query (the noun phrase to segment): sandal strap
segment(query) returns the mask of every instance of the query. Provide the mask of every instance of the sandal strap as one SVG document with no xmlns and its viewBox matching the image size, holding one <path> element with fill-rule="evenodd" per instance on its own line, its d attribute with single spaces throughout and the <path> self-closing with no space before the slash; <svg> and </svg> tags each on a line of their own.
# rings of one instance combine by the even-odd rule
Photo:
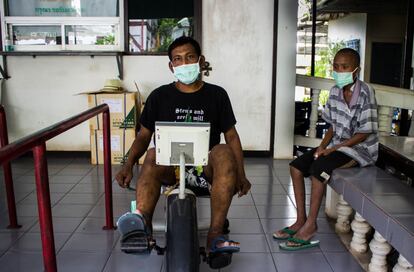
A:
<svg viewBox="0 0 414 272">
<path fill-rule="evenodd" d="M 296 234 L 296 231 L 295 231 L 291 229 L 288 228 L 290 227 L 286 227 L 281 230 L 280 231 L 287 234 L 292 235 Z"/>
<path fill-rule="evenodd" d="M 298 238 L 292 237 L 290 239 L 289 237 L 287 241 L 290 242 L 291 242 L 301 245 L 306 245 L 310 244 L 310 241 L 303 240 Z"/>
</svg>

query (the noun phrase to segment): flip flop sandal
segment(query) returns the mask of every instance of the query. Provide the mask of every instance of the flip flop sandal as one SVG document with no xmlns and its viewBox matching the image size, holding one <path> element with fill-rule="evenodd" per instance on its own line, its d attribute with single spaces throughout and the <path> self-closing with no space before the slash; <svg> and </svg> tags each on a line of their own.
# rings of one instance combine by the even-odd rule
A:
<svg viewBox="0 0 414 272">
<path fill-rule="evenodd" d="M 285 240 L 290 238 L 294 236 L 292 235 L 295 235 L 297 231 L 289 229 L 290 228 L 286 227 L 279 231 L 281 232 L 289 235 L 285 236 L 277 236 L 277 234 L 275 233 L 273 233 L 273 239 L 278 240 Z"/>
<path fill-rule="evenodd" d="M 310 241 L 312 240 L 304 240 L 297 238 L 296 238 L 293 237 L 288 239 L 288 242 L 292 242 L 296 244 L 297 245 L 288 245 L 288 243 L 287 242 L 281 243 L 279 245 L 280 248 L 284 250 L 292 251 L 296 251 L 308 248 L 310 248 L 318 246 L 320 243 L 320 241 L 318 240 Z"/>
<path fill-rule="evenodd" d="M 120 217 L 117 222 L 118 228 L 122 235 L 120 240 L 121 246 L 121 250 L 126 253 L 139 254 L 143 254 L 150 253 L 151 249 L 152 242 L 151 235 L 151 231 L 146 227 L 145 220 L 142 215 L 128 212 Z"/>
<path fill-rule="evenodd" d="M 215 238 L 214 238 L 211 244 L 210 253 L 232 253 L 241 251 L 239 246 L 227 246 L 217 247 L 217 244 L 220 243 L 226 243 L 224 242 L 232 243 L 236 243 L 235 241 L 226 239 L 224 236 L 219 236 Z"/>
<path fill-rule="evenodd" d="M 240 251 L 240 247 L 238 246 L 229 246 L 217 247 L 217 244 L 220 243 L 227 242 L 231 243 L 235 243 L 234 241 L 226 239 L 224 236 L 218 236 L 212 241 L 212 245 L 210 249 L 210 251 L 208 255 L 208 261 L 207 261 L 211 269 L 218 269 L 222 268 L 231 264 L 232 258 L 232 254 Z"/>
</svg>

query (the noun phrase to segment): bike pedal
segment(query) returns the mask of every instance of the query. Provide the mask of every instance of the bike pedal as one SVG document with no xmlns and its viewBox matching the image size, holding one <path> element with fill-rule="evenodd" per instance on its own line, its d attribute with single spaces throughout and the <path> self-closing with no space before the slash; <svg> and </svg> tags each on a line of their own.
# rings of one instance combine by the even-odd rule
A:
<svg viewBox="0 0 414 272">
<path fill-rule="evenodd" d="M 163 248 L 158 246 L 158 245 L 155 244 L 154 247 L 157 252 L 157 255 L 164 255 L 166 248 L 166 247 Z"/>
<path fill-rule="evenodd" d="M 205 248 L 206 247 L 200 247 L 199 252 L 203 262 L 207 262 L 207 254 Z"/>
<path fill-rule="evenodd" d="M 121 243 L 120 247 L 123 252 L 130 254 L 149 254 L 151 251 L 153 246 L 152 241 L 150 241 L 144 236 L 138 235 L 134 236 L 133 234 L 123 241 L 121 241 Z"/>
<path fill-rule="evenodd" d="M 211 269 L 220 269 L 227 266 L 231 264 L 232 260 L 232 253 L 210 253 L 207 259 L 207 263 L 208 263 Z"/>
</svg>

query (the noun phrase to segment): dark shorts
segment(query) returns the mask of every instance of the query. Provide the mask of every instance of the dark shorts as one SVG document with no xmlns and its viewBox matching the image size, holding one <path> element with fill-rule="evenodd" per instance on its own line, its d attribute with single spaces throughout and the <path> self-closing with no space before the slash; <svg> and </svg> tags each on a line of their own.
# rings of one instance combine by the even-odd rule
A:
<svg viewBox="0 0 414 272">
<path fill-rule="evenodd" d="M 326 156 L 320 156 L 315 161 L 314 154 L 317 148 L 315 148 L 305 153 L 291 162 L 290 161 L 290 166 L 295 168 L 302 172 L 305 177 L 311 176 L 315 177 L 322 182 L 327 183 L 329 180 L 333 170 L 339 168 L 348 168 L 353 167 L 359 164 L 349 156 L 344 153 L 337 151 L 335 151 Z"/>
</svg>

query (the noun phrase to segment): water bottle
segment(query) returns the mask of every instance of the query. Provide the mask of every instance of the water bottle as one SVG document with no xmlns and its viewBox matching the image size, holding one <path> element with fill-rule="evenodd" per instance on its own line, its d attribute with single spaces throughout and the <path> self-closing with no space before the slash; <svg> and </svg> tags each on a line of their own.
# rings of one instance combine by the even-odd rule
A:
<svg viewBox="0 0 414 272">
<path fill-rule="evenodd" d="M 10 52 L 14 51 L 14 47 L 12 42 L 9 38 L 9 36 L 6 36 L 5 45 L 5 50 L 6 52 Z"/>
</svg>

